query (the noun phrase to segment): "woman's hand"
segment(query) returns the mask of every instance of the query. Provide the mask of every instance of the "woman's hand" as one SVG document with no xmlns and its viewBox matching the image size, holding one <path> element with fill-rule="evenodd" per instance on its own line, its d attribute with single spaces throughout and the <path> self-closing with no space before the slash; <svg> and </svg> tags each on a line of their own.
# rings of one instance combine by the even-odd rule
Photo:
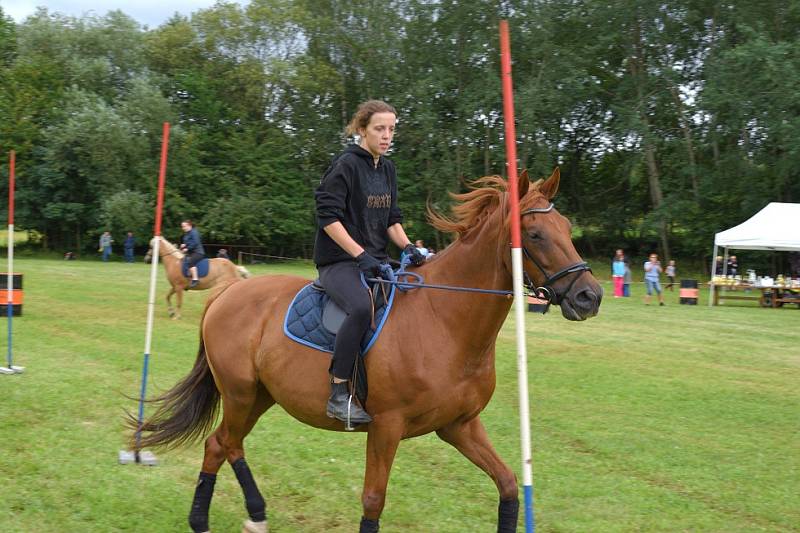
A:
<svg viewBox="0 0 800 533">
<path fill-rule="evenodd" d="M 377 278 L 381 277 L 381 270 L 380 272 L 381 263 L 375 258 L 365 251 L 355 258 L 359 268 L 366 278 Z"/>
<path fill-rule="evenodd" d="M 404 247 L 403 252 L 410 258 L 412 265 L 419 266 L 426 261 L 425 257 L 413 244 L 409 243 Z"/>
</svg>

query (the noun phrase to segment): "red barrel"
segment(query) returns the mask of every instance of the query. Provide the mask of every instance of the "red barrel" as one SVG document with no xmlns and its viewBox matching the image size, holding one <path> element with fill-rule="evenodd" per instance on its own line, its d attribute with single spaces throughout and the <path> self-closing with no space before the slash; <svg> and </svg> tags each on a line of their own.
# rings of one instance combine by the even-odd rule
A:
<svg viewBox="0 0 800 533">
<path fill-rule="evenodd" d="M 680 281 L 680 290 L 679 294 L 680 298 L 680 304 L 689 305 L 697 305 L 699 289 L 697 280 L 691 279 L 686 279 Z"/>
<path fill-rule="evenodd" d="M 23 295 L 22 284 L 22 274 L 14 273 L 12 276 L 12 316 L 22 316 Z M 8 300 L 7 291 L 7 287 L 8 273 L 0 273 L 0 317 L 7 316 L 7 304 Z"/>
</svg>

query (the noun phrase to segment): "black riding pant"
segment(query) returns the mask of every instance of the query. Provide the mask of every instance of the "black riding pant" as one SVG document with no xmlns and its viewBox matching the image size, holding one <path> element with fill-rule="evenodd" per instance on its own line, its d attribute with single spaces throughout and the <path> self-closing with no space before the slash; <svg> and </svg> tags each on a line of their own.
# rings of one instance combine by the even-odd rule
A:
<svg viewBox="0 0 800 533">
<path fill-rule="evenodd" d="M 369 291 L 362 282 L 359 269 L 355 261 L 342 261 L 318 268 L 320 280 L 327 293 L 348 315 L 341 325 L 336 337 L 331 372 L 337 379 L 350 379 L 360 348 L 361 340 L 371 323 L 372 315 L 372 304 Z"/>
</svg>

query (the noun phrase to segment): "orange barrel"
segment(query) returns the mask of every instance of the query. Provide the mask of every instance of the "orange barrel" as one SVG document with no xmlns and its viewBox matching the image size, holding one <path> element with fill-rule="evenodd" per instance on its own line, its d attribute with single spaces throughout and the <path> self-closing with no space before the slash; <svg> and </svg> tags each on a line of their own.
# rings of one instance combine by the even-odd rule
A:
<svg viewBox="0 0 800 533">
<path fill-rule="evenodd" d="M 528 311 L 533 312 L 544 313 L 547 308 L 547 301 L 530 295 L 528 295 L 526 299 L 528 304 Z"/>
<path fill-rule="evenodd" d="M 697 305 L 698 295 L 699 292 L 697 280 L 691 279 L 685 279 L 680 281 L 680 304 L 691 305 Z"/>
<path fill-rule="evenodd" d="M 22 311 L 23 298 L 22 281 L 23 275 L 15 272 L 12 276 L 12 316 L 22 316 Z M 0 318 L 8 315 L 7 304 L 8 300 L 7 291 L 7 287 L 8 273 L 0 273 Z"/>
</svg>

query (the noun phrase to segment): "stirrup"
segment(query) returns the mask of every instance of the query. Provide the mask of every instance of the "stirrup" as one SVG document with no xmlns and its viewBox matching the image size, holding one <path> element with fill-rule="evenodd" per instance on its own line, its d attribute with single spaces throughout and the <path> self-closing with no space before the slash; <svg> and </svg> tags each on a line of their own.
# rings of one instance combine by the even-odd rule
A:
<svg viewBox="0 0 800 533">
<path fill-rule="evenodd" d="M 348 398 L 346 420 L 344 420 L 345 424 L 345 431 L 354 431 L 359 425 L 368 424 L 372 422 L 372 417 L 362 408 L 364 415 L 368 418 L 368 422 L 359 422 L 354 425 L 351 420 L 351 416 L 353 404 L 353 394 L 350 394 Z"/>
<path fill-rule="evenodd" d="M 363 411 L 364 415 L 367 419 L 366 421 L 353 423 L 352 416 L 353 406 L 353 395 L 349 393 L 348 397 L 346 411 L 342 418 L 337 417 L 335 411 L 329 408 L 325 411 L 327 416 L 344 422 L 346 431 L 351 431 L 355 430 L 357 426 L 370 423 L 372 420 L 371 416 L 365 411 Z M 328 405 L 330 406 L 330 401 Z"/>
<path fill-rule="evenodd" d="M 345 424 L 345 431 L 352 431 L 356 428 L 351 424 L 351 411 L 353 396 L 351 393 L 348 398 L 347 410 L 347 414 Z"/>
</svg>

